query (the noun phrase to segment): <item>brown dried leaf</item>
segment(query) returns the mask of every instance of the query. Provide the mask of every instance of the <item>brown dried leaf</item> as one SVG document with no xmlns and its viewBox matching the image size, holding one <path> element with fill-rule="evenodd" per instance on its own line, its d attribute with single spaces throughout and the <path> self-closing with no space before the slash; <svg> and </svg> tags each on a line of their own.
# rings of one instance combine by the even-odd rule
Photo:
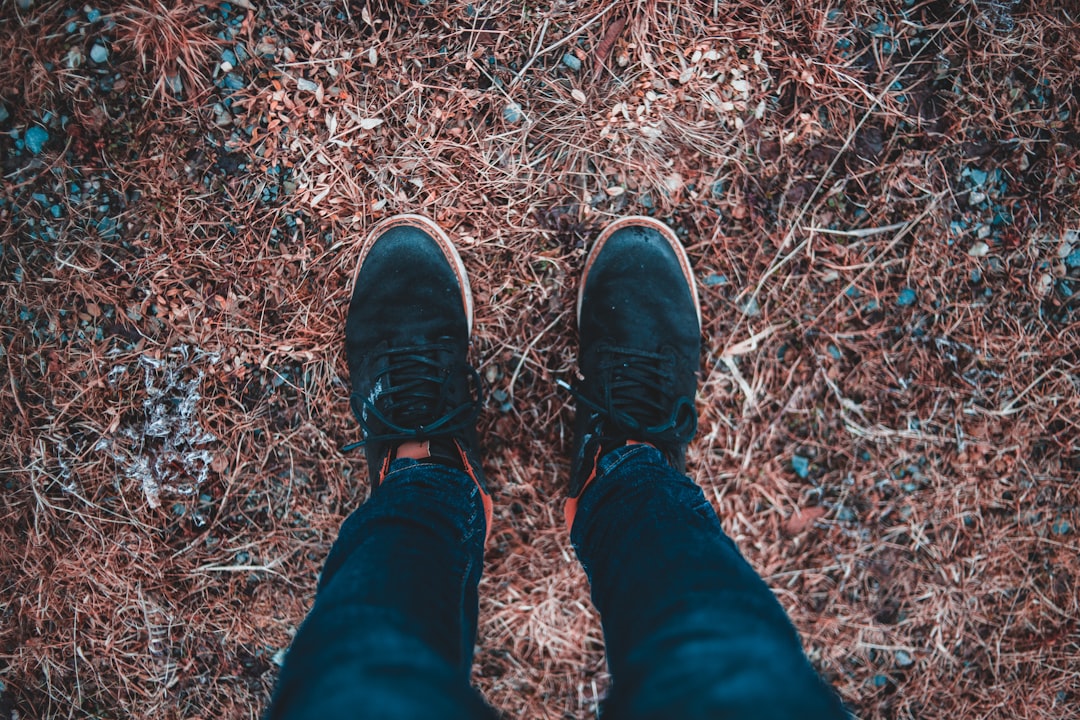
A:
<svg viewBox="0 0 1080 720">
<path fill-rule="evenodd" d="M 809 508 L 796 509 L 788 519 L 784 522 L 784 530 L 787 535 L 796 535 L 812 527 L 813 523 L 825 516 L 827 512 L 826 508 L 822 506 L 807 507 Z"/>
<path fill-rule="evenodd" d="M 606 65 L 606 60 L 619 36 L 622 32 L 626 24 L 626 17 L 616 17 L 608 27 L 601 40 L 597 45 L 593 55 L 593 80 L 595 81 L 599 79 L 603 69 Z"/>
</svg>

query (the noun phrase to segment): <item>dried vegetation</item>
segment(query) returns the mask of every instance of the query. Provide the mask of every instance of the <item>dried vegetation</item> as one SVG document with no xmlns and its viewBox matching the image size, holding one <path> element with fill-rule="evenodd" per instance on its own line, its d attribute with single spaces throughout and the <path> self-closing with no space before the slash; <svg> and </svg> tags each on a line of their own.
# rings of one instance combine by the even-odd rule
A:
<svg viewBox="0 0 1080 720">
<path fill-rule="evenodd" d="M 814 3 L 629 1 L 536 4 L 402 0 L 205 3 L 111 0 L 95 4 L 5 0 L 0 5 L 0 243 L 0 412 L 0 717 L 253 717 L 266 704 L 280 653 L 311 603 L 317 572 L 342 519 L 368 492 L 362 461 L 339 450 L 357 434 L 348 412 L 340 333 L 361 230 L 385 214 L 411 210 L 435 217 L 458 238 L 477 294 L 475 355 L 492 397 L 481 423 L 498 504 L 485 574 L 475 682 L 509 717 L 592 717 L 607 682 L 598 620 L 559 519 L 571 403 L 553 382 L 572 373 L 574 281 L 590 237 L 607 219 L 631 212 L 655 214 L 679 230 L 702 281 L 707 346 L 692 467 L 734 537 L 789 610 L 815 663 L 862 718 L 1070 718 L 1080 703 L 1078 488 L 1080 473 L 1080 105 L 1080 17 L 1070 0 L 856 0 Z"/>
</svg>

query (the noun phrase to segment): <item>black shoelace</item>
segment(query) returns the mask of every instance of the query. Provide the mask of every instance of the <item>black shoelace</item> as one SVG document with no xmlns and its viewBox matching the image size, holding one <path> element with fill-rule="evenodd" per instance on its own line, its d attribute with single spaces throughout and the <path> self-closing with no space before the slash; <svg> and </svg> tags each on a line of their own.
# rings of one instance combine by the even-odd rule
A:
<svg viewBox="0 0 1080 720">
<path fill-rule="evenodd" d="M 559 381 L 560 385 L 570 391 L 579 402 L 612 424 L 626 438 L 658 444 L 687 444 L 697 430 L 697 416 L 692 397 L 681 396 L 673 399 L 664 389 L 666 376 L 671 372 L 671 362 L 663 355 L 619 348 L 609 348 L 604 352 L 597 371 L 608 376 L 608 381 L 603 383 L 604 397 L 595 400 L 583 394 L 580 388 Z"/>
<path fill-rule="evenodd" d="M 478 373 L 469 365 L 464 366 L 473 382 L 476 398 L 452 407 L 447 384 L 452 374 L 443 364 L 434 360 L 430 345 L 422 355 L 419 348 L 404 348 L 385 352 L 386 366 L 376 375 L 373 390 L 366 398 L 354 392 L 350 398 L 351 408 L 364 434 L 363 440 L 344 446 L 343 451 L 347 452 L 372 442 L 414 441 L 456 436 L 466 432 L 475 424 L 483 402 L 481 382 Z"/>
</svg>

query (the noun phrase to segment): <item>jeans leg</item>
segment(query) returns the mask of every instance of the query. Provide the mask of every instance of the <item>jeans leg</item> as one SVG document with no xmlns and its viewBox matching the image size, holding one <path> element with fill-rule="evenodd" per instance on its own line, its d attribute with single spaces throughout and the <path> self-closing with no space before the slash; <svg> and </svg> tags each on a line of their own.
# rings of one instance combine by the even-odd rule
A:
<svg viewBox="0 0 1080 720">
<path fill-rule="evenodd" d="M 478 615 L 477 586 L 482 570 L 485 522 L 479 490 L 467 473 L 436 464 L 398 459 L 367 502 L 347 518 L 324 566 L 313 608 L 299 630 L 285 661 L 267 718 L 382 718 L 393 720 L 420 718 L 474 719 L 496 717 L 468 682 Z"/>
<path fill-rule="evenodd" d="M 647 445 L 628 445 L 600 459 L 596 478 L 582 496 L 572 531 L 573 544 L 591 582 L 593 602 L 601 614 L 609 667 L 614 681 L 604 716 L 620 720 L 722 718 L 829 720 L 847 717 L 835 694 L 819 678 L 805 658 L 797 634 L 776 598 L 723 532 L 716 514 L 697 485 L 668 466 L 658 451 Z"/>
</svg>

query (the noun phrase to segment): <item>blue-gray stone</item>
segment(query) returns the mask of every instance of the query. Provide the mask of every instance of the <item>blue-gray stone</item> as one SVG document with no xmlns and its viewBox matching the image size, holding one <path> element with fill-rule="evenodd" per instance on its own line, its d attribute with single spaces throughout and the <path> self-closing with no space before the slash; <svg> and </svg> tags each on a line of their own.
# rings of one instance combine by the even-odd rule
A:
<svg viewBox="0 0 1080 720">
<path fill-rule="evenodd" d="M 833 344 L 829 344 L 827 347 L 827 350 L 832 357 L 836 360 L 841 360 L 843 356 L 840 350 Z"/>
<path fill-rule="evenodd" d="M 914 662 L 909 653 L 903 650 L 901 650 L 896 652 L 895 658 L 896 660 L 896 664 L 900 667 L 910 667 Z"/>
<path fill-rule="evenodd" d="M 85 8 L 86 16 L 88 21 L 92 23 L 100 19 L 102 13 L 98 10 L 93 8 Z"/>
<path fill-rule="evenodd" d="M 914 305 L 917 299 L 917 294 L 912 288 L 904 288 L 900 293 L 897 300 L 897 304 L 902 307 L 908 307 Z"/>
<path fill-rule="evenodd" d="M 222 62 L 226 62 L 235 67 L 239 62 L 236 54 L 232 50 L 226 49 L 221 53 L 221 58 Z"/>
<path fill-rule="evenodd" d="M 728 283 L 728 279 L 726 275 L 713 273 L 706 277 L 704 281 L 707 286 L 716 286 L 725 285 Z"/>
<path fill-rule="evenodd" d="M 39 126 L 33 126 L 27 130 L 24 136 L 25 147 L 34 155 L 40 154 L 49 138 L 48 132 Z"/>
<path fill-rule="evenodd" d="M 581 70 L 582 64 L 581 60 L 578 57 L 571 53 L 565 53 L 562 58 L 562 63 L 571 70 L 576 72 Z"/>
<path fill-rule="evenodd" d="M 4 122 L 8 119 L 10 115 L 8 110 L 4 104 L 0 104 L 0 123 Z"/>
<path fill-rule="evenodd" d="M 224 82 L 226 87 L 232 90 L 239 90 L 245 88 L 246 84 L 243 78 L 235 73 L 230 72 L 226 76 Z"/>
<path fill-rule="evenodd" d="M 1072 269 L 1080 267 L 1080 248 L 1071 252 L 1065 259 L 1065 263 L 1068 268 Z"/>
<path fill-rule="evenodd" d="M 969 177 L 974 184 L 980 186 L 984 184 L 988 177 L 988 173 L 979 169 L 971 169 L 969 173 Z"/>
<path fill-rule="evenodd" d="M 797 476 L 803 479 L 808 478 L 810 467 L 810 462 L 808 458 L 800 455 L 794 455 L 792 459 L 792 467 Z"/>
<path fill-rule="evenodd" d="M 109 54 L 108 50 L 103 44 L 94 44 L 90 51 L 90 57 L 92 61 L 98 64 L 103 64 L 108 61 Z"/>
<path fill-rule="evenodd" d="M 505 121 L 514 125 L 523 119 L 523 114 L 521 106 L 516 102 L 511 101 L 506 104 L 503 111 L 503 116 Z"/>
<path fill-rule="evenodd" d="M 756 297 L 752 296 L 738 305 L 742 312 L 749 317 L 755 317 L 760 314 L 760 307 Z"/>
</svg>

